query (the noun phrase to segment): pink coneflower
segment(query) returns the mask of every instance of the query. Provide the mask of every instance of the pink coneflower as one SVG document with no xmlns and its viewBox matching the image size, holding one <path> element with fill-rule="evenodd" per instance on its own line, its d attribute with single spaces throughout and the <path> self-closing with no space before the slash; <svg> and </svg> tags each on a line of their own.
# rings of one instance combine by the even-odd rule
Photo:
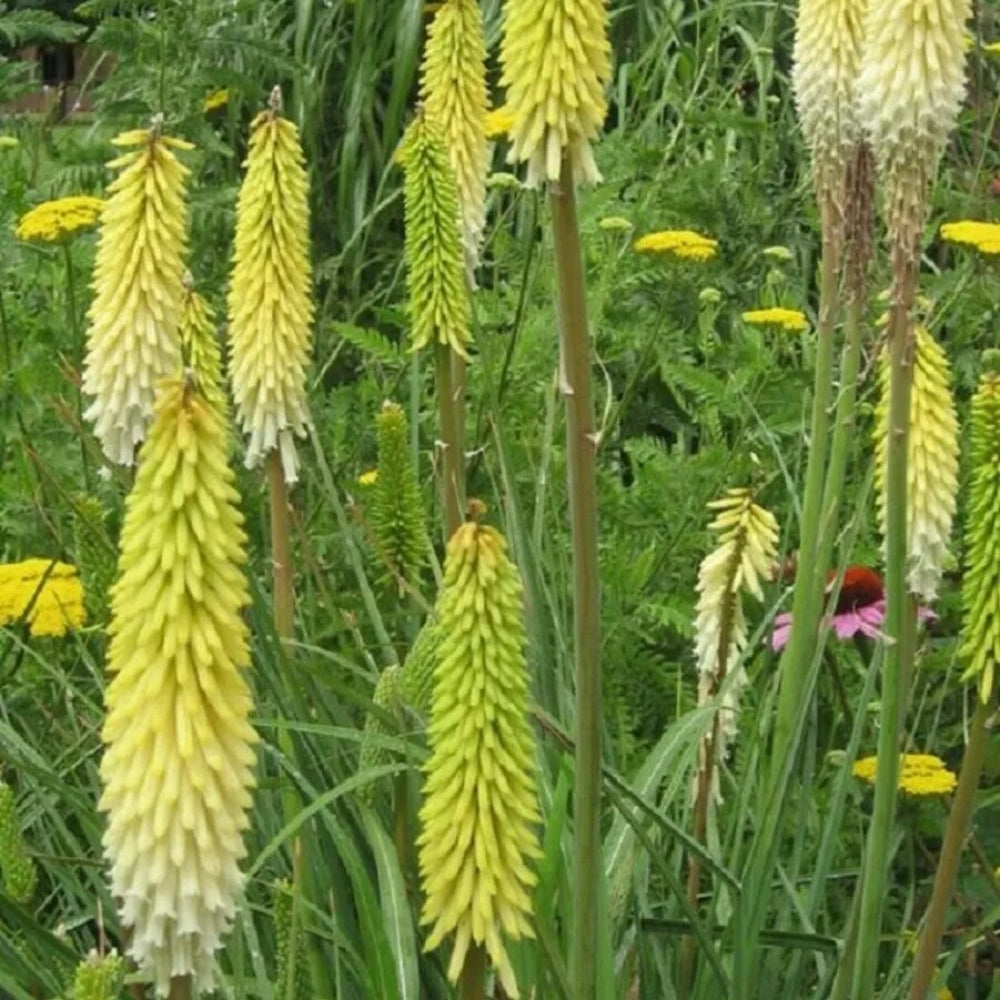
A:
<svg viewBox="0 0 1000 1000">
<path fill-rule="evenodd" d="M 871 638 L 879 638 L 885 615 L 885 594 L 882 580 L 878 573 L 866 566 L 853 565 L 846 568 L 843 582 L 830 623 L 839 639 L 849 639 L 860 633 Z M 785 612 L 777 616 L 771 638 L 772 649 L 779 652 L 786 644 L 791 630 L 792 612 Z M 920 607 L 919 614 L 921 620 L 933 619 L 934 615 L 930 609 Z M 837 574 L 831 571 L 827 576 L 827 591 L 833 588 Z"/>
</svg>

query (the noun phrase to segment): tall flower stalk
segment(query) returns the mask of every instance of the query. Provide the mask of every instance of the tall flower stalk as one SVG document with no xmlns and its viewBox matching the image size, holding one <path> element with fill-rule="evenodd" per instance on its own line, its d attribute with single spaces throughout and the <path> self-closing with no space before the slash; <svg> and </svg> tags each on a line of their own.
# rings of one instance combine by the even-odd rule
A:
<svg viewBox="0 0 1000 1000">
<path fill-rule="evenodd" d="M 716 547 L 704 558 L 699 569 L 696 638 L 699 706 L 716 702 L 716 710 L 699 746 L 698 769 L 695 777 L 693 835 L 701 844 L 706 841 L 711 802 L 721 800 L 718 771 L 727 754 L 729 744 L 736 734 L 740 695 L 748 681 L 739 659 L 747 637 L 742 601 L 743 589 L 763 600 L 761 581 L 769 576 L 777 556 L 778 525 L 772 514 L 755 503 L 750 489 L 735 489 L 708 506 L 717 514 L 708 528 L 719 535 Z M 687 936 L 682 944 L 679 970 L 680 996 L 687 996 L 694 978 L 695 939 Z M 700 857 L 694 855 L 689 861 L 687 891 L 692 910 L 697 906 L 701 877 Z"/>
<path fill-rule="evenodd" d="M 987 721 L 993 710 L 993 687 L 1000 657 L 1000 572 L 995 555 L 1000 548 L 1000 352 L 990 350 L 984 359 L 985 369 L 972 402 L 971 429 L 971 480 L 965 537 L 965 572 L 962 591 L 963 619 L 960 654 L 968 665 L 962 680 L 976 682 L 976 707 L 943 842 L 931 896 L 918 945 L 909 1000 L 925 1000 L 932 983 L 962 851 L 967 836 L 984 759 L 988 734 Z"/>
<path fill-rule="evenodd" d="M 253 120 L 244 179 L 237 204 L 234 260 L 228 297 L 231 382 L 237 417 L 247 437 L 246 466 L 254 469 L 266 460 L 270 500 L 275 622 L 279 637 L 289 638 L 293 631 L 294 602 L 288 516 L 287 486 L 298 481 L 298 463 L 294 438 L 304 436 L 309 422 L 305 377 L 311 349 L 312 277 L 309 255 L 308 182 L 296 124 L 282 117 L 281 91 L 275 86 L 268 107 Z"/>
<path fill-rule="evenodd" d="M 128 504 L 121 539 L 118 579 L 112 590 L 108 670 L 112 678 L 106 692 L 101 810 L 108 814 L 103 844 L 123 924 L 132 929 L 130 951 L 140 968 L 152 976 L 160 997 L 213 986 L 214 956 L 232 919 L 243 882 L 238 863 L 246 855 L 241 833 L 248 826 L 256 736 L 249 722 L 251 695 L 243 673 L 250 661 L 246 627 L 241 612 L 250 600 L 244 575 L 245 541 L 233 473 L 227 463 L 227 427 L 191 375 L 161 383 L 155 418 Z"/>
<path fill-rule="evenodd" d="M 595 422 L 585 284 L 574 184 L 600 179 L 591 147 L 601 129 L 607 110 L 605 90 L 611 74 L 607 0 L 506 0 L 501 48 L 502 79 L 512 120 L 510 160 L 526 162 L 529 187 L 548 182 L 552 218 L 559 312 L 559 369 L 566 416 L 567 486 L 573 562 L 573 645 L 575 668 L 575 741 L 573 884 L 575 893 L 568 963 L 574 1000 L 594 1000 L 597 992 L 597 953 L 598 873 L 600 864 L 602 690 L 600 668 L 601 614 L 596 475 L 596 453 L 599 443 Z"/>
<path fill-rule="evenodd" d="M 192 144 L 162 135 L 162 121 L 157 117 L 149 129 L 124 132 L 113 140 L 114 145 L 129 149 L 108 165 L 120 173 L 111 185 L 102 213 L 93 281 L 94 297 L 88 313 L 87 350 L 82 383 L 84 394 L 94 399 L 83 416 L 94 422 L 95 433 L 108 460 L 130 466 L 152 420 L 156 382 L 174 373 L 180 365 L 179 326 L 183 293 L 183 256 L 187 239 L 186 183 L 189 170 L 174 156 L 174 150 L 192 150 Z"/>
<path fill-rule="evenodd" d="M 418 842 L 421 879 L 425 897 L 421 922 L 432 927 L 425 948 L 434 949 L 451 932 L 456 935 L 448 971 L 449 980 L 460 981 L 464 999 L 482 998 L 482 952 L 488 956 L 508 997 L 520 996 L 503 938 L 531 938 L 532 889 L 537 881 L 530 864 L 541 855 L 536 832 L 541 819 L 537 802 L 534 740 L 527 720 L 528 692 L 522 585 L 516 568 L 506 555 L 506 542 L 497 530 L 473 520 L 461 525 L 448 542 L 442 590 L 437 606 L 442 640 L 438 650 L 428 736 L 431 755 L 425 767 L 426 779 Z M 472 504 L 474 519 L 483 512 L 482 504 Z"/>
<path fill-rule="evenodd" d="M 818 330 L 809 443 L 801 517 L 799 553 L 793 595 L 793 628 L 779 666 L 780 686 L 772 756 L 772 781 L 776 779 L 791 748 L 798 709 L 811 692 L 807 691 L 808 665 L 815 647 L 822 604 L 824 566 L 819 563 L 823 536 L 836 528 L 822 518 L 834 368 L 834 339 L 840 308 L 838 286 L 844 244 L 845 220 L 852 209 L 845 203 L 851 192 L 846 184 L 860 133 L 854 110 L 855 85 L 860 57 L 861 31 L 865 0 L 802 0 L 797 17 L 794 53 L 793 84 L 799 120 L 811 155 L 811 167 L 820 214 L 822 242 Z"/>
<path fill-rule="evenodd" d="M 886 627 L 887 647 L 882 679 L 881 718 L 875 798 L 866 845 L 851 996 L 855 1000 L 870 1000 L 875 990 L 880 932 L 897 792 L 898 763 L 906 680 L 910 676 L 915 652 L 916 602 L 907 592 L 908 456 L 915 340 L 911 316 L 915 298 L 928 190 L 964 93 L 964 25 L 970 14 L 969 0 L 872 0 L 866 16 L 864 49 L 857 90 L 860 119 L 870 138 L 884 195 L 883 201 L 892 276 L 891 303 L 888 332 L 889 390 L 885 474 Z"/>
<path fill-rule="evenodd" d="M 406 232 L 405 243 L 413 349 L 434 346 L 441 457 L 441 489 L 446 539 L 461 525 L 464 502 L 464 466 L 461 437 L 463 403 L 460 392 L 460 381 L 454 378 L 455 360 L 467 361 L 471 320 L 469 292 L 463 266 L 463 256 L 459 225 L 458 189 L 440 124 L 420 108 L 405 134 L 398 156 L 405 170 L 404 203 Z"/>
</svg>

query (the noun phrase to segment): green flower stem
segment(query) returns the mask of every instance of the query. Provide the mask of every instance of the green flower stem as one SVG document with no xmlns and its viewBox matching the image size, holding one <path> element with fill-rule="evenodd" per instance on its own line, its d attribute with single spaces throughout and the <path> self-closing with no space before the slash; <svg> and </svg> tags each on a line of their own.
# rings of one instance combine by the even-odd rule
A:
<svg viewBox="0 0 1000 1000">
<path fill-rule="evenodd" d="M 892 272 L 896 277 L 889 327 L 890 387 L 886 482 L 886 607 L 885 628 L 887 649 L 881 689 L 881 714 L 873 811 L 869 827 L 862 877 L 862 890 L 852 1000 L 872 1000 L 876 980 L 882 916 L 887 872 L 891 858 L 891 837 L 897 794 L 902 708 L 906 699 L 904 686 L 912 668 L 913 644 L 907 640 L 906 618 L 909 601 L 906 589 L 907 519 L 907 453 L 915 340 L 910 316 L 916 288 L 916 266 L 919 256 L 901 239 L 893 248 Z"/>
<path fill-rule="evenodd" d="M 267 458 L 267 471 L 269 492 L 273 583 L 273 607 L 276 632 L 280 639 L 284 640 L 292 638 L 294 626 L 294 594 L 293 590 L 287 491 L 279 451 L 273 448 Z"/>
<path fill-rule="evenodd" d="M 73 367 L 78 379 L 82 378 L 82 370 L 84 354 L 84 344 L 80 334 L 76 305 L 75 270 L 69 241 L 64 239 L 61 244 L 63 248 L 67 279 L 67 308 L 73 347 Z M 80 382 L 76 383 L 76 412 L 78 423 L 82 467 L 85 486 L 88 494 L 91 490 L 89 467 L 86 449 L 83 414 L 82 393 Z"/>
<path fill-rule="evenodd" d="M 791 743 L 797 714 L 806 693 L 803 689 L 815 643 L 822 602 L 821 572 L 818 568 L 819 542 L 833 372 L 834 336 L 838 307 L 838 280 L 840 257 L 837 208 L 829 200 L 823 207 L 820 304 L 810 437 L 800 535 L 800 545 L 794 585 L 791 633 L 779 665 L 780 686 L 771 764 L 771 786 L 778 782 L 785 756 L 795 750 Z"/>
<path fill-rule="evenodd" d="M 571 166 L 564 152 L 559 183 L 549 186 L 558 288 L 561 380 L 566 412 L 568 491 L 573 558 L 574 651 L 576 687 L 576 739 L 574 792 L 573 923 L 570 944 L 570 965 L 573 1000 L 596 1000 L 598 881 L 600 863 L 601 755 L 602 697 L 600 667 L 601 638 L 596 475 L 596 436 L 584 275 Z"/>
<path fill-rule="evenodd" d="M 485 1000 L 485 977 L 487 961 L 485 948 L 481 945 L 471 944 L 467 953 L 458 985 L 458 992 L 459 1000 Z"/>
<path fill-rule="evenodd" d="M 436 374 L 436 390 L 438 406 L 442 472 L 441 479 L 442 503 L 444 515 L 445 541 L 449 539 L 463 522 L 464 491 L 463 458 L 460 438 L 461 416 L 461 400 L 456 396 L 455 373 L 451 347 L 440 343 L 435 346 Z"/>
<path fill-rule="evenodd" d="M 168 996 L 168 1000 L 192 1000 L 193 995 L 190 975 L 171 977 Z"/>
<path fill-rule="evenodd" d="M 956 791 L 951 807 L 932 892 L 918 946 L 909 996 L 910 1000 L 926 1000 L 934 977 L 949 904 L 953 893 L 962 850 L 969 828 L 977 789 L 984 760 L 988 735 L 987 722 L 991 709 L 990 703 L 983 703 L 976 691 L 976 709 L 972 721 L 969 741 L 964 754 Z"/>
</svg>

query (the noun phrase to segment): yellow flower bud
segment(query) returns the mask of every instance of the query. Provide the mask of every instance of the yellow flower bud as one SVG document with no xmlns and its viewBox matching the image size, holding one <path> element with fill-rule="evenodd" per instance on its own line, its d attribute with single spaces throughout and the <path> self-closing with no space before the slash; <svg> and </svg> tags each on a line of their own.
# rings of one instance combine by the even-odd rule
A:
<svg viewBox="0 0 1000 1000">
<path fill-rule="evenodd" d="M 465 259 L 470 278 L 477 265 L 485 220 L 485 194 L 487 141 L 485 127 L 488 103 L 485 70 L 485 46 L 482 14 L 478 0 L 447 0 L 436 13 L 427 38 L 421 77 L 421 94 L 426 114 L 436 121 L 444 137 L 457 183 Z"/>
<path fill-rule="evenodd" d="M 121 172 L 111 185 L 102 216 L 93 280 L 94 297 L 88 314 L 87 353 L 82 382 L 83 393 L 94 398 L 84 416 L 94 422 L 95 432 L 109 461 L 131 465 L 137 445 L 143 441 L 153 414 L 155 386 L 158 380 L 177 371 L 180 361 L 178 330 L 182 298 L 183 256 L 187 238 L 186 179 L 189 172 L 177 159 L 171 149 L 192 149 L 190 144 L 161 135 L 158 128 L 121 133 L 113 142 L 120 147 L 136 147 L 108 164 Z"/>
<path fill-rule="evenodd" d="M 516 939 L 533 935 L 531 890 L 537 880 L 529 865 L 540 853 L 535 829 L 540 820 L 536 794 L 534 741 L 527 720 L 527 676 L 521 581 L 516 568 L 507 557 L 505 540 L 495 529 L 470 521 L 459 528 L 448 543 L 443 586 L 437 608 L 441 637 L 428 733 L 431 755 L 425 767 L 426 776 L 419 842 L 421 880 L 425 897 L 421 923 L 433 925 L 425 947 L 432 950 L 452 931 L 456 938 L 447 974 L 454 983 L 459 977 L 470 945 L 484 945 L 507 995 L 518 997 L 516 980 L 502 941 L 504 936 Z"/>
<path fill-rule="evenodd" d="M 246 467 L 257 468 L 272 450 L 279 449 L 286 483 L 296 483 L 298 466 L 294 436 L 304 437 L 309 422 L 305 375 L 311 349 L 311 327 L 314 314 L 309 246 L 308 182 L 296 124 L 280 116 L 280 91 L 275 87 L 270 109 L 259 114 L 252 124 L 246 170 L 237 205 L 234 261 L 228 298 L 231 384 L 239 424 L 248 436 Z"/>
<path fill-rule="evenodd" d="M 103 844 L 110 867 L 112 894 L 120 901 L 122 924 L 133 928 L 130 952 L 142 970 L 152 975 L 159 995 L 166 995 L 170 977 L 192 974 L 196 990 L 212 988 L 215 954 L 233 918 L 243 881 L 238 862 L 246 855 L 241 833 L 248 826 L 256 735 L 250 725 L 251 693 L 242 672 L 249 664 L 247 632 L 240 610 L 250 602 L 244 573 L 245 541 L 233 472 L 227 464 L 228 434 L 220 412 L 197 391 L 193 380 L 172 379 L 160 385 L 155 419 L 127 505 L 120 545 L 119 577 L 111 592 L 112 613 L 103 742 L 101 810 L 108 814 Z"/>
<path fill-rule="evenodd" d="M 936 598 L 938 585 L 949 556 L 949 543 L 956 502 L 959 442 L 957 417 L 951 389 L 951 369 L 946 355 L 925 326 L 917 324 L 915 331 L 916 344 L 911 395 L 907 471 L 908 488 L 907 577 L 909 591 L 930 603 Z M 884 536 L 886 528 L 886 475 L 889 397 L 889 365 L 884 351 L 880 367 L 880 397 L 876 410 L 876 476 L 878 522 Z"/>
<path fill-rule="evenodd" d="M 607 0 L 506 0 L 501 48 L 502 84 L 506 89 L 506 105 L 512 116 L 509 162 L 528 161 L 527 186 L 559 179 L 563 152 L 568 153 L 575 183 L 593 183 L 601 179 L 590 147 L 602 129 L 607 109 L 605 89 L 611 74 Z"/>
<path fill-rule="evenodd" d="M 222 387 L 222 364 L 221 351 L 216 329 L 214 312 L 208 302 L 194 290 L 192 278 L 186 275 L 180 332 L 184 365 L 192 369 L 196 374 L 206 398 L 219 405 L 225 405 L 225 398 Z"/>
</svg>

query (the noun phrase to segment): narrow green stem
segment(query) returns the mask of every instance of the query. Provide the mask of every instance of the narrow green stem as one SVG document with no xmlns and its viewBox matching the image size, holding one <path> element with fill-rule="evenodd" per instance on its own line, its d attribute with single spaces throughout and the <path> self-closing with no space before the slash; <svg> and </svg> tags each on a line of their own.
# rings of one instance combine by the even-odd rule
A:
<svg viewBox="0 0 1000 1000">
<path fill-rule="evenodd" d="M 463 522 L 464 489 L 463 458 L 460 437 L 460 417 L 461 401 L 457 398 L 451 347 L 439 343 L 435 348 L 436 372 L 436 388 L 438 408 L 441 455 L 441 491 L 446 543 Z"/>
<path fill-rule="evenodd" d="M 84 349 L 79 327 L 76 301 L 75 272 L 70 244 L 68 240 L 63 240 L 62 244 L 67 278 L 67 308 L 73 348 L 73 370 L 77 379 L 75 397 L 82 468 L 85 487 L 89 494 L 91 488 L 89 467 L 84 436 L 82 393 L 81 385 Z"/>
<path fill-rule="evenodd" d="M 472 944 L 467 952 L 458 984 L 458 994 L 459 1000 L 485 1000 L 485 987 L 486 955 L 485 948 L 481 945 Z"/>
<path fill-rule="evenodd" d="M 807 462 L 799 548 L 793 596 L 791 632 L 779 665 L 780 686 L 771 763 L 771 786 L 775 786 L 786 755 L 795 750 L 791 745 L 796 717 L 805 694 L 803 688 L 815 642 L 821 608 L 822 586 L 817 584 L 817 562 L 827 451 L 830 401 L 832 393 L 834 338 L 838 305 L 838 282 L 840 247 L 838 211 L 830 198 L 822 207 L 823 223 L 819 321 L 809 448 Z"/>
<path fill-rule="evenodd" d="M 192 985 L 190 976 L 180 976 L 172 977 L 170 981 L 168 1000 L 192 1000 L 193 994 L 192 989 Z"/>
<path fill-rule="evenodd" d="M 573 1000 L 596 1000 L 598 874 L 600 862 L 601 754 L 601 687 L 600 664 L 601 638 L 596 475 L 596 437 L 592 384 L 591 359 L 582 258 L 571 166 L 564 154 L 560 180 L 550 188 L 560 325 L 560 371 L 566 414 L 569 513 L 572 539 L 576 729 L 574 801 L 573 918 L 570 948 L 570 964 Z"/>
<path fill-rule="evenodd" d="M 2 289 L 0 289 L 0 341 L 2 343 L 5 371 L 12 372 L 12 358 L 10 338 L 7 316 L 3 296 Z"/>
<path fill-rule="evenodd" d="M 912 252 L 906 241 L 898 241 L 893 249 L 894 298 L 889 325 L 890 386 L 886 480 L 886 606 L 885 629 L 887 649 L 881 689 L 881 725 L 879 735 L 874 803 L 866 844 L 855 968 L 851 995 L 854 1000 L 870 1000 L 874 996 L 887 870 L 891 861 L 891 840 L 897 794 L 902 708 L 906 700 L 904 685 L 912 666 L 913 644 L 906 641 L 909 598 L 906 589 L 907 521 L 907 469 L 914 340 L 910 314 L 915 293 L 917 253 Z"/>
<path fill-rule="evenodd" d="M 267 471 L 269 492 L 273 583 L 273 605 L 275 626 L 278 637 L 283 640 L 292 638 L 294 626 L 294 597 L 290 548 L 290 533 L 287 491 L 279 451 L 275 449 L 270 452 L 267 462 Z"/>
<path fill-rule="evenodd" d="M 918 946 L 908 1000 L 926 1000 L 931 989 L 948 910 L 954 889 L 960 859 L 972 816 L 975 795 L 983 765 L 988 735 L 987 722 L 990 712 L 990 705 L 982 701 L 976 692 L 976 709 L 972 721 L 969 741 L 964 754 L 956 791 L 951 807 L 932 892 Z"/>
</svg>

